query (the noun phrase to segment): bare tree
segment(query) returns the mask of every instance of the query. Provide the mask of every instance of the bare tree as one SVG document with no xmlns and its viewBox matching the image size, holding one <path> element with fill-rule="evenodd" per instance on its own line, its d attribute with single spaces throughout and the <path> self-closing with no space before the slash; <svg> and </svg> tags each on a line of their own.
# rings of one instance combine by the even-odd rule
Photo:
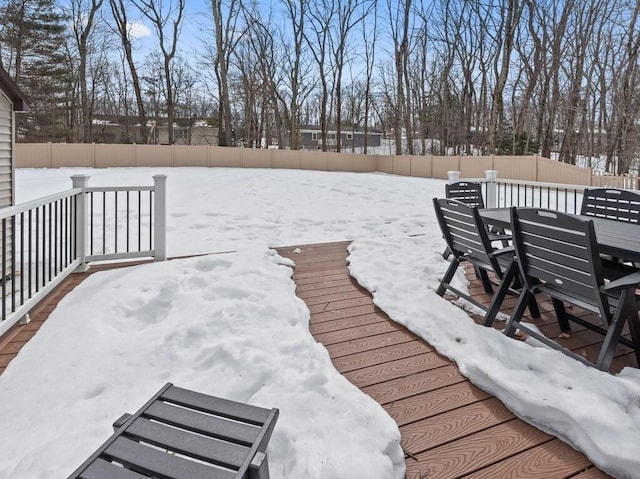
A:
<svg viewBox="0 0 640 479">
<path fill-rule="evenodd" d="M 407 88 L 408 82 L 407 70 L 410 51 L 409 36 L 412 0 L 405 0 L 397 1 L 387 0 L 387 11 L 389 15 L 390 22 L 389 26 L 391 39 L 393 44 L 393 59 L 395 70 L 395 82 L 394 86 L 396 98 L 394 127 L 395 133 L 396 155 L 402 154 L 402 134 L 404 129 L 407 142 L 408 153 L 413 155 L 413 125 L 411 125 L 409 108 L 410 102 L 410 93 Z"/>
<path fill-rule="evenodd" d="M 300 145 L 300 108 L 302 102 L 306 97 L 315 83 L 311 81 L 303 83 L 305 68 L 303 55 L 304 55 L 305 34 L 308 0 L 284 0 L 285 9 L 291 28 L 291 38 L 292 48 L 288 50 L 289 55 L 284 64 L 289 65 L 288 74 L 288 80 L 289 98 L 287 102 L 282 93 L 277 92 L 283 106 L 284 119 L 288 134 L 288 144 L 291 149 L 298 149 Z"/>
<path fill-rule="evenodd" d="M 148 142 L 150 139 L 147 124 L 147 120 L 140 80 L 135 62 L 133 56 L 133 49 L 129 21 L 127 15 L 127 9 L 123 0 L 109 0 L 116 30 L 120 39 L 124 52 L 124 56 L 130 72 L 137 106 L 137 113 L 140 124 L 140 135 L 143 141 Z"/>
<path fill-rule="evenodd" d="M 172 83 L 172 66 L 176 51 L 186 0 L 176 0 L 175 5 L 173 0 L 130 0 L 153 25 L 157 35 L 160 50 L 162 54 L 163 66 L 164 89 L 166 96 L 166 103 L 168 126 L 168 144 L 174 144 L 174 135 L 173 126 L 175 118 L 174 89 Z"/>
<path fill-rule="evenodd" d="M 610 127 L 611 133 L 611 141 L 607 149 L 607 157 L 609 165 L 614 159 L 618 159 L 617 174 L 629 173 L 633 155 L 638 153 L 637 149 L 639 141 L 636 135 L 635 141 L 631 138 L 633 130 L 637 128 L 640 103 L 638 85 L 640 81 L 639 61 L 640 57 L 640 36 L 638 32 L 639 27 L 640 3 L 636 2 L 635 7 L 632 11 L 627 26 L 622 28 L 623 34 L 620 43 L 622 47 L 622 54 L 618 65 L 619 78 L 613 85 L 613 97 L 612 102 L 614 114 Z"/>
<path fill-rule="evenodd" d="M 208 57 L 213 66 L 216 80 L 218 96 L 219 131 L 218 138 L 219 146 L 231 146 L 235 144 L 231 105 L 230 78 L 231 60 L 238 43 L 246 33 L 246 27 L 239 28 L 240 14 L 243 3 L 239 0 L 211 0 L 212 32 L 214 39 L 213 45 L 214 49 L 208 51 Z"/>
<path fill-rule="evenodd" d="M 509 69 L 513 48 L 514 37 L 523 9 L 523 3 L 519 0 L 501 0 L 499 25 L 496 30 L 496 52 L 495 71 L 496 75 L 491 112 L 490 137 L 490 148 L 492 152 L 495 152 L 498 139 L 503 135 L 504 104 L 504 100 L 503 96 L 509 73 Z"/>
<path fill-rule="evenodd" d="M 369 122 L 372 98 L 372 88 L 375 59 L 375 52 L 377 41 L 377 2 L 374 1 L 370 11 L 371 15 L 369 21 L 360 22 L 364 48 L 363 57 L 365 65 L 364 102 L 363 127 L 363 153 L 367 155 L 368 144 Z M 363 5 L 362 10 L 368 10 L 368 5 Z"/>
<path fill-rule="evenodd" d="M 318 77 L 320 84 L 320 91 L 319 114 L 321 134 L 321 147 L 322 151 L 327 151 L 329 118 L 328 110 L 329 106 L 329 85 L 327 67 L 327 57 L 330 49 L 331 29 L 337 6 L 337 0 L 323 0 L 308 11 L 309 21 L 311 28 L 302 32 L 318 68 Z"/>
<path fill-rule="evenodd" d="M 335 107 L 336 139 L 336 151 L 341 152 L 342 104 L 342 80 L 345 63 L 349 61 L 347 57 L 347 47 L 350 35 L 354 28 L 369 16 L 374 7 L 374 2 L 370 0 L 343 0 L 338 3 L 336 14 L 336 27 L 334 33 L 331 37 L 332 50 L 334 70 L 332 77 L 334 81 Z"/>
<path fill-rule="evenodd" d="M 88 73 L 88 56 L 94 52 L 91 51 L 91 36 L 94 32 L 94 26 L 97 15 L 103 3 L 103 0 L 71 0 L 70 4 L 73 35 L 78 54 L 78 81 L 80 93 L 80 121 L 82 128 L 81 141 L 86 142 L 91 141 L 91 112 L 89 96 Z"/>
</svg>

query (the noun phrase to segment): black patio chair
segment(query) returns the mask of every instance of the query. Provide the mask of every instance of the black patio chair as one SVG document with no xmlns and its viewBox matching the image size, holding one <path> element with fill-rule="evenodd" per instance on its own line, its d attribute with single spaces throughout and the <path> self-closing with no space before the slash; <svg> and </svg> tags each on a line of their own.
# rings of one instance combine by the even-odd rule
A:
<svg viewBox="0 0 640 479">
<path fill-rule="evenodd" d="M 519 329 L 550 347 L 557 349 L 587 364 L 592 364 L 586 358 L 574 353 L 521 322 L 523 312 L 530 299 L 541 292 L 551 297 L 558 323 L 562 332 L 569 332 L 571 321 L 604 335 L 604 341 L 595 364 L 599 369 L 608 370 L 618 342 L 634 348 L 640 365 L 640 329 L 636 289 L 640 284 L 640 271 L 617 263 L 615 271 L 604 267 L 599 252 L 592 220 L 587 218 L 544 209 L 530 208 L 511 208 L 513 242 L 517 261 L 524 284 L 515 309 L 504 332 L 511 337 Z M 565 308 L 565 302 L 598 314 L 601 320 L 600 325 L 571 313 Z M 624 323 L 628 323 L 632 341 L 620 337 Z M 609 282 L 604 278 L 615 278 Z"/>
<path fill-rule="evenodd" d="M 584 190 L 580 215 L 585 216 L 601 217 L 612 220 L 637 224 L 640 223 L 640 193 L 626 190 L 607 188 L 593 188 Z M 604 259 L 612 261 L 617 261 L 619 259 L 604 255 Z M 640 266 L 636 263 L 636 267 Z"/>
<path fill-rule="evenodd" d="M 626 190 L 607 188 L 584 189 L 580 215 L 591 216 L 632 223 L 640 223 L 640 193 Z"/>
<path fill-rule="evenodd" d="M 484 324 L 488 326 L 492 325 L 506 294 L 511 290 L 512 283 L 517 279 L 517 267 L 513 260 L 513 247 L 497 248 L 492 245 L 496 241 L 500 241 L 499 237 L 494 236 L 491 238 L 481 218 L 477 209 L 456 200 L 433 198 L 434 208 L 439 225 L 448 248 L 451 252 L 449 266 L 436 291 L 438 295 L 443 296 L 447 290 L 466 300 L 486 312 Z M 473 264 L 487 294 L 494 294 L 491 305 L 487 308 L 467 294 L 460 291 L 450 284 L 459 266 L 466 262 Z M 500 287 L 495 293 L 488 272 L 493 272 L 500 282 Z M 531 303 L 531 312 L 534 317 L 539 317 L 539 312 L 534 297 Z"/>
<path fill-rule="evenodd" d="M 133 415 L 125 414 L 113 424 L 115 433 L 67 479 L 135 479 L 152 478 L 175 479 L 179 478 L 224 479 L 269 479 L 269 473 L 266 448 L 279 414 L 278 409 L 265 409 L 180 388 L 168 383 Z"/>
<path fill-rule="evenodd" d="M 481 184 L 476 182 L 459 181 L 451 184 L 446 184 L 445 189 L 446 198 L 458 200 L 472 207 L 485 208 L 484 197 L 483 199 Z"/>
<path fill-rule="evenodd" d="M 445 185 L 445 192 L 446 198 L 459 201 L 471 207 L 483 209 L 485 206 L 484 198 L 482 192 L 482 186 L 479 182 L 460 181 Z M 508 246 L 509 236 L 505 234 L 504 229 L 493 226 L 486 226 L 491 235 L 499 236 L 504 246 Z M 447 246 L 441 255 L 447 260 L 451 252 Z"/>
</svg>

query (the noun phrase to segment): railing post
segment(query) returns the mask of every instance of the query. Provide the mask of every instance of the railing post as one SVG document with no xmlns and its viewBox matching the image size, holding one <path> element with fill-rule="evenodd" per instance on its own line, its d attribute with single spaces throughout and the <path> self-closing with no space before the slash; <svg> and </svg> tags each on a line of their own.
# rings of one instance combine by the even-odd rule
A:
<svg viewBox="0 0 640 479">
<path fill-rule="evenodd" d="M 497 178 L 498 170 L 485 170 L 486 186 L 486 208 L 494 208 L 498 207 L 498 191 Z"/>
<path fill-rule="evenodd" d="M 166 260 L 166 183 L 167 175 L 153 175 L 154 183 L 155 196 L 154 213 L 155 218 L 154 227 L 154 240 L 155 261 L 162 261 Z"/>
<path fill-rule="evenodd" d="M 448 176 L 448 180 L 449 184 L 455 183 L 459 181 L 460 177 L 460 171 L 449 171 L 447 172 Z"/>
<path fill-rule="evenodd" d="M 88 268 L 86 261 L 87 251 L 87 229 L 88 225 L 87 218 L 88 213 L 87 208 L 87 199 L 86 190 L 90 176 L 88 175 L 73 175 L 71 177 L 73 189 L 80 188 L 83 190 L 77 198 L 75 214 L 75 219 L 76 231 L 75 235 L 76 247 L 76 253 L 81 262 L 75 272 L 85 272 Z"/>
</svg>

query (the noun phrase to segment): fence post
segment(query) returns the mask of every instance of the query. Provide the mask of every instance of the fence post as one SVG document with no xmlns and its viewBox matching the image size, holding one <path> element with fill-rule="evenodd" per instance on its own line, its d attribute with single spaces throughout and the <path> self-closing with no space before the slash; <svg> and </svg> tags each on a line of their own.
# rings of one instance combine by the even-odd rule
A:
<svg viewBox="0 0 640 479">
<path fill-rule="evenodd" d="M 450 184 L 458 182 L 460 178 L 460 171 L 447 171 L 448 177 L 448 183 Z"/>
<path fill-rule="evenodd" d="M 86 190 L 90 176 L 88 175 L 71 175 L 72 185 L 74 189 L 78 188 L 83 189 L 77 198 L 75 213 L 75 224 L 76 230 L 75 235 L 76 249 L 76 253 L 81 262 L 75 272 L 84 272 L 88 270 L 88 266 L 86 262 L 87 250 L 87 229 L 88 225 L 87 218 L 88 213 L 87 208 L 87 199 Z"/>
<path fill-rule="evenodd" d="M 487 187 L 486 194 L 486 208 L 494 208 L 498 207 L 498 191 L 497 178 L 498 170 L 485 170 L 486 186 Z"/>
<path fill-rule="evenodd" d="M 166 182 L 167 176 L 159 174 L 153 176 L 154 182 L 155 197 L 154 212 L 155 219 L 154 226 L 154 240 L 155 261 L 162 261 L 166 260 Z"/>
</svg>

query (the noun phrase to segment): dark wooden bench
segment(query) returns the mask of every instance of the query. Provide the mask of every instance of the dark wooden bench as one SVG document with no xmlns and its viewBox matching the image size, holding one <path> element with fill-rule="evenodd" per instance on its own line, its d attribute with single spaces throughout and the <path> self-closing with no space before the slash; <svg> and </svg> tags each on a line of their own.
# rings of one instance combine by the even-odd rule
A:
<svg viewBox="0 0 640 479">
<path fill-rule="evenodd" d="M 133 415 L 125 414 L 114 423 L 114 434 L 68 478 L 97 479 L 140 479 L 149 477 L 167 479 L 229 479 L 234 478 L 269 479 L 269 474 L 266 448 L 279 414 L 278 409 L 266 409 L 208 395 L 177 387 L 168 383 Z"/>
</svg>

